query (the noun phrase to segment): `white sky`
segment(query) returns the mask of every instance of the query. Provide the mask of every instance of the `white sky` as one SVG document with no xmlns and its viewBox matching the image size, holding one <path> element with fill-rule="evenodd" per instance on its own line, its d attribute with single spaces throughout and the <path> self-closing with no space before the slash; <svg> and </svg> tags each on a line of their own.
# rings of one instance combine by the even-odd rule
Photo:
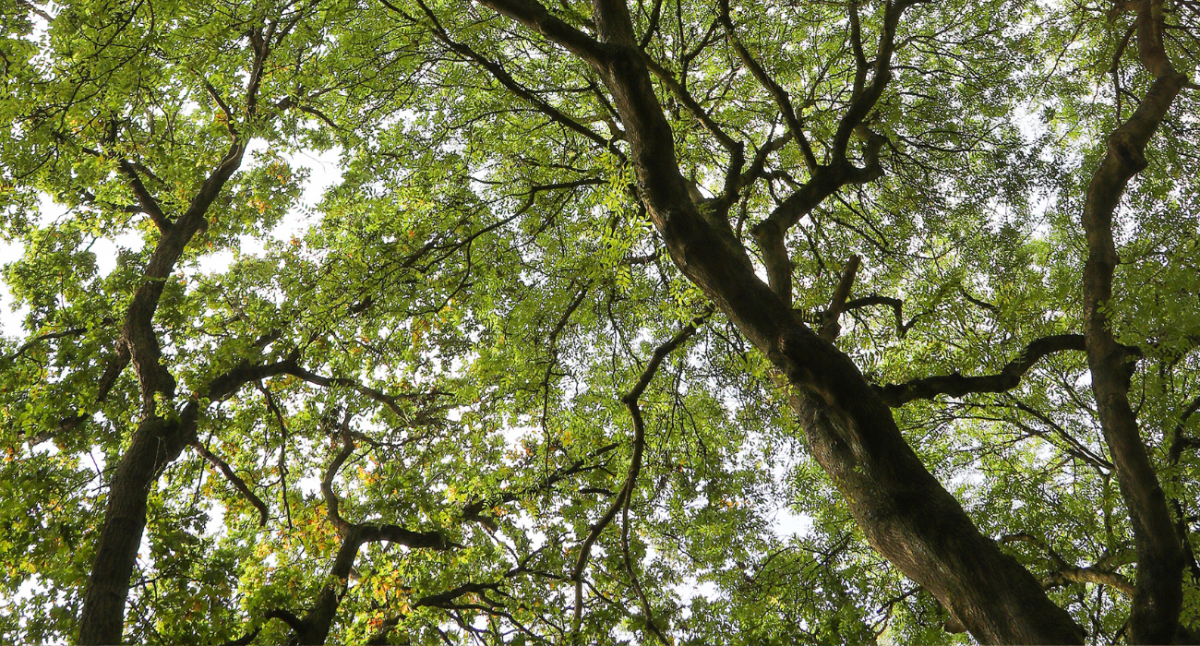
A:
<svg viewBox="0 0 1200 646">
<path fill-rule="evenodd" d="M 283 155 L 285 159 L 295 167 L 309 170 L 309 176 L 298 205 L 289 211 L 275 228 L 265 237 L 242 236 L 240 252 L 244 254 L 262 254 L 266 240 L 285 241 L 304 232 L 312 222 L 312 216 L 325 191 L 341 180 L 339 162 L 340 150 L 334 149 L 323 153 L 301 152 Z M 14 299 L 6 281 L 0 278 L 0 337 L 22 340 L 28 336 L 21 326 L 29 308 L 15 308 Z M 128 233 L 114 238 L 99 239 L 91 246 L 100 275 L 106 275 L 115 268 L 118 247 L 137 249 L 143 245 L 140 234 Z M 197 263 L 202 272 L 215 272 L 224 270 L 234 258 L 230 250 L 206 255 Z M 43 196 L 39 208 L 39 224 L 48 224 L 67 215 L 67 209 L 57 204 L 47 196 Z M 24 246 L 18 241 L 7 242 L 0 240 L 0 269 L 18 260 L 24 255 Z M 247 152 L 247 159 L 251 158 L 250 154 L 264 146 L 256 141 Z"/>
</svg>

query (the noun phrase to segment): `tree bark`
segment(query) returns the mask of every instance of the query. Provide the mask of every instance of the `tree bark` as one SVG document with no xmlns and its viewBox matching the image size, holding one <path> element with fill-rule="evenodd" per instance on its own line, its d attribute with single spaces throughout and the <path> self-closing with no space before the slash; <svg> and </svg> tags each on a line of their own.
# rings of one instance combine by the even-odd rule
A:
<svg viewBox="0 0 1200 646">
<path fill-rule="evenodd" d="M 111 482 L 105 519 L 84 597 L 83 609 L 80 619 L 79 644 L 115 644 L 122 642 L 124 610 L 139 547 L 146 523 L 147 499 L 151 489 L 164 469 L 178 458 L 185 447 L 197 442 L 196 427 L 201 408 L 198 399 L 192 398 L 177 418 L 168 420 L 156 415 L 147 416 L 140 422 L 128 448 L 117 465 Z M 213 380 L 205 395 L 213 400 L 226 398 L 247 382 L 283 373 L 295 365 L 290 359 L 278 363 L 238 367 Z"/>
<path fill-rule="evenodd" d="M 83 601 L 79 639 L 80 644 L 116 644 L 121 642 L 124 622 L 124 612 L 129 586 L 146 520 L 147 499 L 151 487 L 164 467 L 178 457 L 186 443 L 181 440 L 178 426 L 157 417 L 148 417 L 139 424 L 129 448 L 118 463 L 111 482 L 104 525 Z"/>
<path fill-rule="evenodd" d="M 160 394 L 166 403 L 174 399 L 175 381 L 169 371 L 160 363 L 161 351 L 152 321 L 166 281 L 187 244 L 207 223 L 203 215 L 241 161 L 245 144 L 235 142 L 217 169 L 202 186 L 186 213 L 166 229 L 146 267 L 144 282 L 135 293 L 127 312 L 120 342 L 134 365 L 142 395 L 142 416 L 128 449 L 119 462 L 111 482 L 104 524 L 100 533 L 96 556 L 85 592 L 80 620 L 79 644 L 117 644 L 122 640 L 124 609 L 130 582 L 146 520 L 146 499 L 153 484 L 165 466 L 177 458 L 186 442 L 181 442 L 179 423 L 167 421 L 157 414 L 155 396 Z"/>
<path fill-rule="evenodd" d="M 1147 165 L 1144 153 L 1149 141 L 1188 79 L 1172 67 L 1162 47 L 1162 0 L 1143 0 L 1138 11 L 1138 42 L 1143 66 L 1156 77 L 1135 112 L 1108 137 L 1106 154 L 1089 185 L 1082 217 L 1089 252 L 1083 275 L 1085 340 L 1098 416 L 1115 466 L 1120 490 L 1130 513 L 1138 559 L 1129 625 L 1129 643 L 1169 643 L 1175 638 L 1182 601 L 1183 554 L 1161 486 L 1142 439 L 1128 396 L 1131 367 L 1129 354 L 1118 344 L 1111 329 L 1106 305 L 1112 300 L 1114 270 L 1119 261 L 1112 232 L 1113 216 L 1128 182 Z"/>
<path fill-rule="evenodd" d="M 180 421 L 163 419 L 158 412 L 158 399 L 173 407 L 176 383 L 172 374 L 161 362 L 161 348 L 152 323 L 165 286 L 183 252 L 195 236 L 208 227 L 207 213 L 233 174 L 241 167 L 247 142 L 232 129 L 233 140 L 219 163 L 202 183 L 182 213 L 171 222 L 141 182 L 132 166 L 126 165 L 132 188 L 162 234 L 144 270 L 143 281 L 135 292 L 127 310 L 118 347 L 118 362 L 111 377 L 114 381 L 128 361 L 133 364 L 142 397 L 141 418 L 126 454 L 122 456 L 110 486 L 109 501 L 81 611 L 79 644 L 117 644 L 122 640 L 124 608 L 136 556 L 146 519 L 146 497 L 161 471 L 182 452 L 181 438 L 194 435 L 198 406 L 195 398 L 186 405 Z M 275 28 L 273 23 L 265 32 L 260 29 L 250 32 L 255 61 L 246 86 L 246 118 L 256 117 L 257 96 Z M 215 381 L 211 389 L 224 388 Z"/>
</svg>

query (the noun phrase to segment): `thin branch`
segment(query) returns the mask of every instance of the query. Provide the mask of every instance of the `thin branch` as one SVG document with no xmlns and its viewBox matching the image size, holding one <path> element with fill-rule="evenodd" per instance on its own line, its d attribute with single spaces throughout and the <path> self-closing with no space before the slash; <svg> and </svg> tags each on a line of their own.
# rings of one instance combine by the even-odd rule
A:
<svg viewBox="0 0 1200 646">
<path fill-rule="evenodd" d="M 269 511 L 267 505 L 255 494 L 249 488 L 245 481 L 236 474 L 228 463 L 213 453 L 198 440 L 192 443 L 192 447 L 203 457 L 219 470 L 230 483 L 258 510 L 260 517 L 259 527 L 263 527 L 267 524 L 269 517 Z"/>
<path fill-rule="evenodd" d="M 0 358 L 0 365 L 6 365 L 14 362 L 30 349 L 42 342 L 52 340 L 73 336 L 79 336 L 84 334 L 88 331 L 87 327 L 81 326 L 62 331 L 43 334 L 30 339 L 9 356 Z"/>
<path fill-rule="evenodd" d="M 326 377 L 309 371 L 296 364 L 288 368 L 287 373 L 312 384 L 326 388 L 331 388 L 337 386 L 345 387 L 360 393 L 377 402 L 383 404 L 400 418 L 407 426 L 430 425 L 437 424 L 438 420 L 430 419 L 426 413 L 413 417 L 401 407 L 400 400 L 405 399 L 410 400 L 414 399 L 449 395 L 449 393 L 435 390 L 430 392 L 412 393 L 403 393 L 391 395 L 362 384 L 352 379 L 339 377 Z"/>
<path fill-rule="evenodd" d="M 275 401 L 272 392 L 260 382 L 256 382 L 256 387 L 264 396 L 268 408 L 273 414 L 280 428 L 280 449 L 277 466 L 280 478 L 281 492 L 281 500 L 289 530 L 294 529 L 288 496 L 287 483 L 287 470 L 286 452 L 288 437 L 288 429 L 281 410 Z"/>
<path fill-rule="evenodd" d="M 804 132 L 803 126 L 786 90 L 767 74 L 764 69 L 737 37 L 730 16 L 728 0 L 721 0 L 719 5 L 721 21 L 729 41 L 739 57 L 759 83 L 769 92 L 779 108 L 791 135 L 801 149 L 806 164 L 810 172 L 815 172 L 818 164 L 815 156 Z"/>
<path fill-rule="evenodd" d="M 1049 417 L 1036 409 L 1019 401 L 1015 401 L 1016 408 L 1034 417 L 1051 429 L 1071 447 L 1070 451 L 1075 455 L 1097 467 L 1111 471 L 1114 467 L 1111 462 L 1094 452 L 1088 447 L 1082 443 Z"/>
<path fill-rule="evenodd" d="M 592 528 L 581 544 L 579 554 L 570 579 L 575 582 L 575 598 L 573 632 L 579 634 L 582 618 L 582 592 L 583 574 L 588 562 L 592 546 L 631 496 L 640 470 L 645 441 L 645 430 L 638 399 L 649 384 L 666 356 L 681 345 L 696 332 L 698 326 L 709 314 L 710 312 L 696 318 L 671 339 L 656 349 L 638 381 L 622 399 L 630 413 L 635 431 L 630 462 L 625 481 L 619 494 L 605 513 Z M 648 624 L 651 617 L 647 616 Z"/>
<path fill-rule="evenodd" d="M 481 67 L 513 94 L 529 103 L 553 121 L 583 136 L 622 159 L 624 155 L 612 142 L 551 105 L 515 80 L 504 67 L 479 53 L 467 45 L 453 40 L 444 28 L 434 12 L 423 2 L 418 0 L 418 4 L 434 27 L 433 33 L 440 41 L 453 51 L 471 60 Z M 396 6 L 384 0 L 384 5 L 396 13 L 412 21 L 416 21 Z"/>
</svg>

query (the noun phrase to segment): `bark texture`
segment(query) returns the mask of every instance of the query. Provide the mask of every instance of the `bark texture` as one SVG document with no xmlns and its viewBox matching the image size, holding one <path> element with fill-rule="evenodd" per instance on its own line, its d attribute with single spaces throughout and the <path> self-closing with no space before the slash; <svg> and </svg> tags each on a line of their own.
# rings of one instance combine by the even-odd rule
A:
<svg viewBox="0 0 1200 646">
<path fill-rule="evenodd" d="M 189 442 L 179 420 L 167 420 L 157 414 L 156 396 L 169 403 L 175 396 L 175 379 L 160 362 L 161 351 L 152 321 L 167 280 L 189 241 L 207 224 L 204 215 L 226 182 L 241 163 L 245 145 L 235 142 L 218 168 L 205 183 L 185 214 L 172 224 L 165 224 L 164 234 L 147 264 L 144 281 L 135 294 L 128 309 L 119 343 L 131 359 L 142 395 L 142 418 L 128 448 L 116 467 L 110 486 L 104 523 L 84 597 L 80 623 L 79 644 L 116 644 L 122 641 L 124 609 L 130 582 L 146 520 L 146 501 L 151 487 L 164 468 L 176 459 Z"/>
<path fill-rule="evenodd" d="M 1138 559 L 1129 628 L 1130 643 L 1169 643 L 1175 638 L 1182 601 L 1183 552 L 1158 477 L 1146 451 L 1128 396 L 1131 369 L 1130 354 L 1116 342 L 1105 307 L 1113 298 L 1113 274 L 1119 261 L 1112 232 L 1113 217 L 1128 182 L 1146 166 L 1145 148 L 1188 79 L 1173 68 L 1163 48 L 1162 0 L 1142 0 L 1137 11 L 1137 35 L 1141 64 L 1156 78 L 1133 114 L 1108 137 L 1106 154 L 1089 185 L 1082 218 L 1088 250 L 1083 279 L 1086 350 L 1098 415 L 1116 470 L 1119 487 L 1130 514 Z"/>
</svg>

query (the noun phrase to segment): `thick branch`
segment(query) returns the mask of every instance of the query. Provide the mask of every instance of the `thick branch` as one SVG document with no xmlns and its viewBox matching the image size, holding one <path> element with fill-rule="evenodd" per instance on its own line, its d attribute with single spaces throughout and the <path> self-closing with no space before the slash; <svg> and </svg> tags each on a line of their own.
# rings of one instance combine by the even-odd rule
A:
<svg viewBox="0 0 1200 646">
<path fill-rule="evenodd" d="M 121 642 L 124 622 L 124 609 L 130 581 L 146 519 L 146 499 L 162 469 L 176 459 L 184 447 L 194 441 L 196 421 L 202 407 L 196 398 L 186 404 L 176 420 L 159 417 L 158 401 L 168 404 L 174 400 L 176 383 L 169 370 L 160 363 L 162 352 L 152 323 L 166 284 L 189 242 L 208 225 L 208 211 L 242 163 L 247 141 L 236 136 L 219 163 L 202 183 L 183 212 L 169 227 L 151 209 L 157 205 L 144 201 L 149 195 L 141 186 L 143 205 L 163 232 L 146 265 L 142 282 L 135 292 L 127 310 L 121 334 L 114 381 L 124 367 L 126 355 L 136 371 L 142 399 L 141 421 L 113 474 L 104 521 L 84 597 L 79 623 L 81 644 L 111 644 Z M 276 25 L 272 22 L 264 33 L 260 28 L 252 31 L 249 38 L 254 57 L 245 91 L 246 119 L 255 119 L 258 96 Z M 241 385 L 213 383 L 208 397 L 218 399 Z M 134 181 L 134 191 L 138 193 L 140 181 Z"/>
<path fill-rule="evenodd" d="M 708 223 L 688 195 L 687 183 L 678 167 L 672 133 L 640 56 L 626 5 L 620 0 L 593 0 L 593 14 L 607 57 L 591 61 L 610 93 L 626 131 L 643 204 L 680 270 L 708 295 L 749 340 L 787 377 L 791 390 L 788 401 L 799 416 L 811 452 L 837 486 L 873 547 L 938 598 L 981 642 L 1082 643 L 1083 633 L 1066 612 L 1049 601 L 1037 580 L 976 528 L 959 504 L 928 471 L 902 437 L 888 409 L 850 360 L 802 324 L 788 305 L 755 275 L 755 268 L 732 235 Z"/>
<path fill-rule="evenodd" d="M 587 34 L 579 30 L 551 14 L 545 7 L 535 0 L 482 0 L 481 4 L 521 23 L 567 49 L 587 62 L 595 64 L 605 58 L 606 51 L 602 44 Z"/>
<path fill-rule="evenodd" d="M 1028 543 L 1044 551 L 1051 562 L 1051 569 L 1042 580 L 1042 584 L 1047 588 L 1065 585 L 1069 583 L 1091 583 L 1111 586 L 1131 598 L 1134 593 L 1134 586 L 1126 577 L 1101 567 L 1099 562 L 1093 566 L 1081 568 L 1070 564 L 1056 551 L 1040 538 L 1026 533 L 1003 536 L 999 541 L 1003 544 L 1022 542 Z"/>
<path fill-rule="evenodd" d="M 846 305 L 861 259 L 858 255 L 853 255 L 846 265 L 830 303 L 824 314 L 823 319 L 819 333 L 822 339 L 832 343 L 837 337 L 840 331 L 838 320 Z"/>
<path fill-rule="evenodd" d="M 943 394 L 958 398 L 970 393 L 994 393 L 1005 392 L 1016 387 L 1024 374 L 1046 355 L 1068 350 L 1085 351 L 1085 337 L 1077 334 L 1064 334 L 1044 337 L 1030 342 L 1019 356 L 1005 365 L 998 374 L 982 376 L 967 377 L 957 373 L 923 378 L 899 384 L 890 384 L 877 389 L 878 394 L 888 406 L 895 408 L 917 399 L 931 399 Z"/>
<path fill-rule="evenodd" d="M 130 186 L 135 196 L 142 208 L 149 216 L 161 233 L 167 233 L 171 226 L 170 221 L 163 212 L 158 202 L 150 193 L 141 180 L 134 166 L 127 161 L 122 160 L 119 166 L 127 178 Z"/>
<path fill-rule="evenodd" d="M 269 512 L 265 503 L 255 494 L 249 488 L 245 481 L 236 474 L 228 463 L 208 450 L 200 441 L 192 442 L 192 447 L 203 457 L 216 467 L 235 488 L 259 511 L 260 517 L 259 527 L 265 526 L 269 518 Z"/>
<path fill-rule="evenodd" d="M 327 508 L 327 516 L 337 529 L 342 541 L 330 571 L 329 581 L 317 596 L 304 618 L 288 622 L 295 633 L 295 640 L 301 645 L 319 645 L 325 642 L 351 575 L 356 557 L 362 545 L 377 542 L 392 542 L 414 549 L 419 548 L 443 551 L 457 546 L 440 531 L 418 532 L 390 524 L 351 523 L 339 514 L 339 501 L 331 485 L 341 467 L 355 449 L 349 428 L 349 412 L 338 425 L 343 446 L 326 469 L 321 485 Z"/>
<path fill-rule="evenodd" d="M 1106 154 L 1091 179 L 1081 219 L 1089 250 L 1084 270 L 1084 325 L 1089 365 L 1098 416 L 1116 468 L 1120 489 L 1130 514 L 1138 559 L 1136 585 L 1129 623 L 1130 643 L 1168 643 L 1174 638 L 1182 601 L 1183 554 L 1157 474 L 1149 458 L 1128 395 L 1129 380 L 1128 355 L 1114 338 L 1107 309 L 1113 298 L 1113 277 L 1118 260 L 1112 228 L 1114 215 L 1128 182 L 1147 165 L 1144 154 L 1148 143 L 1188 79 L 1166 59 L 1162 41 L 1162 0 L 1142 0 L 1138 12 L 1138 45 L 1142 63 L 1155 78 L 1135 112 L 1108 137 Z"/>
<path fill-rule="evenodd" d="M 143 417 L 132 437 L 129 447 L 117 463 L 110 483 L 105 518 L 85 593 L 79 640 L 83 644 L 111 644 L 120 642 L 124 623 L 124 607 L 146 520 L 147 498 L 155 482 L 164 469 L 177 458 L 185 447 L 197 441 L 196 426 L 202 406 L 198 396 L 187 403 L 177 417 L 167 419 L 155 414 Z M 288 362 L 253 366 L 242 365 L 211 381 L 202 398 L 216 400 L 229 396 L 247 382 L 283 372 Z"/>
<path fill-rule="evenodd" d="M 1091 568 L 1069 567 L 1048 573 L 1042 580 L 1044 586 L 1048 588 L 1071 583 L 1088 583 L 1106 585 L 1115 588 L 1127 597 L 1132 597 L 1135 590 L 1133 583 L 1123 576 L 1113 572 Z"/>
</svg>

